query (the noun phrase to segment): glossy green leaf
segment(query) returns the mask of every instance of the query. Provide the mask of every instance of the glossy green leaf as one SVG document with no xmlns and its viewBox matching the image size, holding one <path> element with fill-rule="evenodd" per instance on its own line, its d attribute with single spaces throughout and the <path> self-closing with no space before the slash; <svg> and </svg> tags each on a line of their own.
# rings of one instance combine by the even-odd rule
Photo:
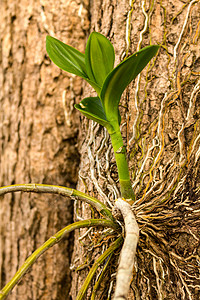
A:
<svg viewBox="0 0 200 300">
<path fill-rule="evenodd" d="M 67 72 L 72 73 L 81 77 L 85 79 L 89 79 L 87 75 L 85 63 L 85 55 L 74 48 L 50 36 L 46 36 L 46 49 L 48 54 L 50 58 L 58 67 Z"/>
<path fill-rule="evenodd" d="M 88 118 L 93 120 L 98 123 L 107 128 L 110 126 L 109 123 L 106 118 L 101 101 L 100 100 L 98 97 L 90 97 L 83 99 L 79 104 L 75 104 L 75 108 L 77 109 L 84 115 Z"/>
<path fill-rule="evenodd" d="M 114 49 L 112 44 L 111 43 L 106 37 L 99 33 L 95 32 L 94 32 L 92 33 L 91 33 L 88 39 L 85 52 L 85 60 L 87 73 L 91 81 L 95 82 L 101 87 L 106 77 L 112 70 L 114 65 L 115 55 Z"/>
<path fill-rule="evenodd" d="M 100 96 L 103 105 L 107 120 L 114 121 L 118 120 L 118 107 L 121 96 L 124 90 L 132 80 L 136 78 L 136 77 L 143 69 L 157 52 L 160 46 L 148 46 L 135 53 L 126 59 L 117 66 L 107 77 L 103 85 Z"/>
</svg>

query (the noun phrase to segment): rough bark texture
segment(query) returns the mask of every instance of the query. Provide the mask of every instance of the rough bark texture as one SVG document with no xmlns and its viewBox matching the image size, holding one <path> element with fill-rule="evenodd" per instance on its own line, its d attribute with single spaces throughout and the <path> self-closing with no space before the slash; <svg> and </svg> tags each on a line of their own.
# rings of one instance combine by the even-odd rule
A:
<svg viewBox="0 0 200 300">
<path fill-rule="evenodd" d="M 2 51 L 0 133 L 0 185 L 22 182 L 32 182 L 74 185 L 77 177 L 77 151 L 75 145 L 79 115 L 72 108 L 74 101 L 79 101 L 82 90 L 82 81 L 78 78 L 65 74 L 52 64 L 45 54 L 45 35 L 49 33 L 83 51 L 85 42 L 85 36 L 89 29 L 99 31 L 109 38 L 115 47 L 117 63 L 133 52 L 151 43 L 158 43 L 162 45 L 158 55 L 135 81 L 124 93 L 121 103 L 123 137 L 127 147 L 133 185 L 137 198 L 135 209 L 140 228 L 140 239 L 138 248 L 136 269 L 133 277 L 129 299 L 183 299 L 196 300 L 200 298 L 199 271 L 200 257 L 199 229 L 200 205 L 199 195 L 200 133 L 199 113 L 200 109 L 199 88 L 200 63 L 199 20 L 199 2 L 195 0 L 188 1 L 118 0 L 50 1 L 3 0 L 1 4 L 1 47 Z M 72 217 L 72 210 L 69 202 L 58 197 L 16 194 L 1 199 L 1 254 L 0 261 L 2 285 L 8 281 L 17 268 L 31 252 L 54 232 L 70 222 Z M 111 206 L 115 198 L 119 196 L 116 167 L 108 135 L 101 127 L 81 117 L 82 125 L 79 137 L 79 148 L 81 155 L 78 189 L 96 196 Z M 68 299 L 69 281 L 69 260 L 70 244 L 66 239 L 66 243 L 54 248 L 34 266 L 32 271 L 13 292 L 8 299 Z M 74 299 L 96 255 L 105 250 L 112 236 L 108 236 L 104 241 L 100 240 L 102 233 L 95 230 L 88 232 L 90 239 L 77 240 L 85 231 L 80 230 L 76 237 L 72 269 L 81 266 L 72 276 L 73 281 L 72 294 Z M 104 277 L 97 299 L 107 299 L 106 293 L 114 291 L 117 254 Z M 91 212 L 87 205 L 81 206 L 75 207 L 75 219 L 91 216 Z M 84 96 L 89 96 L 94 92 L 85 85 Z M 90 300 L 91 286 L 86 298 Z M 90 14 L 91 24 L 87 21 Z M 99 244 L 104 246 L 94 248 Z"/>
<path fill-rule="evenodd" d="M 200 252 L 199 225 L 200 209 L 199 187 L 200 148 L 200 97 L 199 93 L 200 85 L 199 77 L 200 73 L 200 64 L 199 17 L 200 9 L 198 1 L 144 1 L 140 0 L 124 1 L 97 0 L 90 2 L 91 29 L 102 33 L 110 39 L 114 46 L 116 53 L 116 63 L 120 62 L 124 57 L 149 44 L 161 44 L 161 48 L 157 57 L 153 59 L 138 78 L 128 88 L 124 93 L 121 103 L 122 125 L 123 135 L 127 148 L 133 186 L 137 199 L 135 205 L 136 214 L 140 229 L 140 238 L 137 254 L 136 271 L 132 281 L 129 299 L 184 299 L 197 300 L 200 296 L 199 274 Z M 97 195 L 100 200 L 110 203 L 120 194 L 117 180 L 116 165 L 108 136 L 104 130 L 93 122 L 89 122 L 83 118 L 79 145 L 81 154 L 79 189 L 85 192 Z M 91 251 L 98 243 L 103 233 L 89 232 L 89 240 L 83 238 L 80 245 L 76 238 L 74 261 L 74 266 L 82 265 L 80 269 L 73 276 L 73 300 L 88 271 L 90 265 L 103 248 L 97 247 L 92 256 Z M 105 276 L 105 281 L 97 299 L 107 299 L 106 293 L 114 287 L 116 261 L 113 261 Z M 90 215 L 90 210 L 83 206 L 76 209 L 77 217 Z M 90 96 L 93 92 L 88 87 L 83 96 Z M 90 300 L 92 287 L 90 287 L 86 298 Z M 103 243 L 104 250 L 108 241 L 108 237 Z"/>
<path fill-rule="evenodd" d="M 62 185 L 74 187 L 77 180 L 79 155 L 76 147 L 79 117 L 73 108 L 75 98 L 78 102 L 82 91 L 82 81 L 59 70 L 48 58 L 45 49 L 45 38 L 48 33 L 83 51 L 85 43 L 85 30 L 88 30 L 88 20 L 87 11 L 84 4 L 77 1 L 51 1 L 1 0 L 0 9 L 0 46 L 1 58 L 0 83 L 0 186 L 17 183 L 42 183 Z M 62 197 L 50 195 L 36 195 L 16 193 L 0 199 L 1 203 L 0 216 L 0 244 L 1 252 L 0 256 L 1 286 L 8 282 L 28 255 L 58 230 L 71 223 L 73 215 L 72 201 Z M 32 270 L 14 290 L 8 299 L 69 299 L 70 279 L 69 267 L 72 248 L 72 236 L 69 236 L 65 241 L 51 249 L 34 265 Z"/>
</svg>

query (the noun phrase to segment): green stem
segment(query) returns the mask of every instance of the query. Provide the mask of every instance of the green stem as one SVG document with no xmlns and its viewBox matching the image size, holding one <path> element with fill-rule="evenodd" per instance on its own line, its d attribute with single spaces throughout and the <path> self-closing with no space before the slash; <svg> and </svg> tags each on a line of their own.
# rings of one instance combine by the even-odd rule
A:
<svg viewBox="0 0 200 300">
<path fill-rule="evenodd" d="M 102 254 L 97 260 L 96 260 L 89 272 L 86 279 L 85 280 L 77 296 L 76 300 L 80 300 L 83 299 L 84 296 L 91 281 L 97 269 L 108 256 L 113 253 L 113 251 L 119 247 L 123 241 L 123 239 L 124 238 L 120 237 Z"/>
<path fill-rule="evenodd" d="M 5 194 L 7 193 L 21 191 L 25 192 L 46 193 L 58 194 L 63 196 L 72 197 L 77 197 L 88 203 L 97 209 L 97 211 L 101 214 L 106 218 L 111 220 L 116 223 L 116 221 L 112 215 L 111 211 L 107 208 L 107 206 L 97 199 L 77 190 L 61 186 L 52 185 L 40 184 L 15 184 L 17 185 L 13 185 L 2 187 L 0 187 L 0 196 Z"/>
<path fill-rule="evenodd" d="M 135 195 L 133 191 L 130 179 L 128 164 L 126 157 L 126 149 L 123 143 L 123 141 L 119 125 L 117 125 L 119 124 L 115 125 L 114 131 L 108 131 L 110 135 L 113 148 L 115 156 L 118 172 L 120 185 L 121 192 L 121 196 L 127 200 L 128 200 L 131 205 L 135 199 Z"/>
<path fill-rule="evenodd" d="M 59 231 L 53 236 L 46 241 L 46 242 L 30 255 L 21 267 L 16 273 L 14 276 L 6 285 L 0 292 L 0 300 L 3 300 L 19 281 L 23 276 L 40 256 L 51 247 L 62 240 L 66 235 L 68 233 L 76 229 L 86 227 L 92 227 L 99 226 L 108 227 L 112 228 L 116 230 L 117 229 L 115 224 L 110 220 L 100 219 L 91 219 L 87 220 L 79 221 L 78 222 L 71 224 Z"/>
<path fill-rule="evenodd" d="M 105 273 L 112 257 L 113 253 L 111 253 L 106 262 L 103 268 L 103 270 L 101 270 L 101 273 L 98 279 L 93 288 L 92 294 L 91 296 L 91 300 L 95 300 L 96 294 L 100 284 L 105 277 Z"/>
</svg>

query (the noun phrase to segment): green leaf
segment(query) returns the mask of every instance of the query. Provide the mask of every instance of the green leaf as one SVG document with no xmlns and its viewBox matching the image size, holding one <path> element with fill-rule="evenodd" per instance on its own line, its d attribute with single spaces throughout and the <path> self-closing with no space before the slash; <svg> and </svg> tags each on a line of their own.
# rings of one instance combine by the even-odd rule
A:
<svg viewBox="0 0 200 300">
<path fill-rule="evenodd" d="M 91 81 L 95 82 L 101 87 L 106 77 L 111 71 L 113 69 L 115 57 L 115 54 L 113 46 L 109 40 L 106 37 L 99 33 L 95 32 L 94 32 L 92 33 L 91 33 L 87 42 L 85 53 L 85 60 L 87 73 Z"/>
<path fill-rule="evenodd" d="M 88 118 L 93 120 L 98 123 L 107 128 L 109 125 L 110 127 L 109 123 L 106 118 L 101 101 L 100 101 L 99 97 L 90 97 L 83 99 L 79 104 L 75 104 L 75 108 L 77 109 L 84 115 Z"/>
<path fill-rule="evenodd" d="M 67 72 L 72 73 L 81 77 L 85 79 L 89 79 L 86 71 L 85 60 L 85 55 L 74 48 L 50 36 L 46 36 L 46 49 L 48 54 L 50 58 L 58 67 Z"/>
<path fill-rule="evenodd" d="M 126 59 L 117 66 L 107 77 L 103 85 L 100 96 L 103 105 L 107 120 L 114 121 L 118 120 L 118 107 L 121 96 L 124 90 L 132 80 L 136 78 L 136 77 L 143 69 L 157 52 L 160 46 L 152 45 L 153 46 L 148 46 L 135 53 Z"/>
</svg>

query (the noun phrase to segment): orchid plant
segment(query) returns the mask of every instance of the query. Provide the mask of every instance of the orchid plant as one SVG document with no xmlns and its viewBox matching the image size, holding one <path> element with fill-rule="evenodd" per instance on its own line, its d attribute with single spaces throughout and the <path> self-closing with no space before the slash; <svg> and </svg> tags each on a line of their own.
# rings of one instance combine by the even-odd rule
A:
<svg viewBox="0 0 200 300">
<path fill-rule="evenodd" d="M 96 32 L 92 32 L 89 37 L 86 45 L 85 54 L 51 36 L 47 36 L 46 41 L 46 49 L 50 58 L 57 66 L 63 70 L 81 77 L 87 81 L 94 89 L 97 93 L 97 97 L 87 97 L 74 106 L 85 116 L 98 123 L 106 128 L 110 136 L 115 155 L 117 166 L 122 199 L 117 199 L 115 203 L 116 207 L 120 210 L 124 219 L 126 236 L 124 240 L 117 276 L 117 280 L 114 299 L 126 299 L 132 274 L 133 265 L 139 234 L 139 229 L 130 204 L 133 204 L 135 197 L 131 183 L 126 155 L 126 149 L 124 145 L 120 129 L 121 119 L 119 109 L 119 103 L 123 92 L 130 82 L 136 78 L 136 77 L 156 54 L 159 48 L 157 45 L 151 45 L 144 48 L 130 56 L 114 67 L 115 58 L 115 54 L 113 46 L 109 40 L 101 34 Z M 91 268 L 85 281 L 77 296 L 76 300 L 83 299 L 91 280 L 99 265 L 106 261 L 101 275 L 94 286 L 91 299 L 95 299 L 97 289 L 102 279 L 114 251 L 121 246 L 123 239 L 120 226 L 108 207 L 103 203 L 97 199 L 74 189 L 54 185 L 34 184 L 19 184 L 0 188 L 0 196 L 7 193 L 19 191 L 28 192 L 58 194 L 64 196 L 71 197 L 75 196 L 95 207 L 97 211 L 101 214 L 102 218 L 98 219 L 94 219 L 82 220 L 69 225 L 58 232 L 30 255 L 25 262 L 12 278 L 0 292 L 0 299 L 4 299 L 13 288 L 37 259 L 41 255 L 56 243 L 60 242 L 67 234 L 73 230 L 83 227 L 96 227 L 94 226 L 109 227 L 116 235 L 116 239 L 100 257 L 99 257 Z M 123 281 L 127 284 L 120 285 Z M 124 265 L 129 267 L 124 269 Z M 129 256 L 129 264 L 127 261 Z"/>
<path fill-rule="evenodd" d="M 81 53 L 76 49 L 50 36 L 46 37 L 46 46 L 47 52 L 52 61 L 60 68 L 83 78 L 95 89 L 98 97 L 88 97 L 84 99 L 78 104 L 74 106 L 86 117 L 95 121 L 105 127 L 110 135 L 117 165 L 121 192 L 121 196 L 131 203 L 135 197 L 132 189 L 126 157 L 126 150 L 122 138 L 120 130 L 120 124 L 121 120 L 119 110 L 119 103 L 123 92 L 129 84 L 143 69 L 158 51 L 159 46 L 155 45 L 148 46 L 128 57 L 114 68 L 115 54 L 113 46 L 109 40 L 103 35 L 96 32 L 92 32 L 89 37 L 86 45 L 85 54 Z"/>
</svg>

